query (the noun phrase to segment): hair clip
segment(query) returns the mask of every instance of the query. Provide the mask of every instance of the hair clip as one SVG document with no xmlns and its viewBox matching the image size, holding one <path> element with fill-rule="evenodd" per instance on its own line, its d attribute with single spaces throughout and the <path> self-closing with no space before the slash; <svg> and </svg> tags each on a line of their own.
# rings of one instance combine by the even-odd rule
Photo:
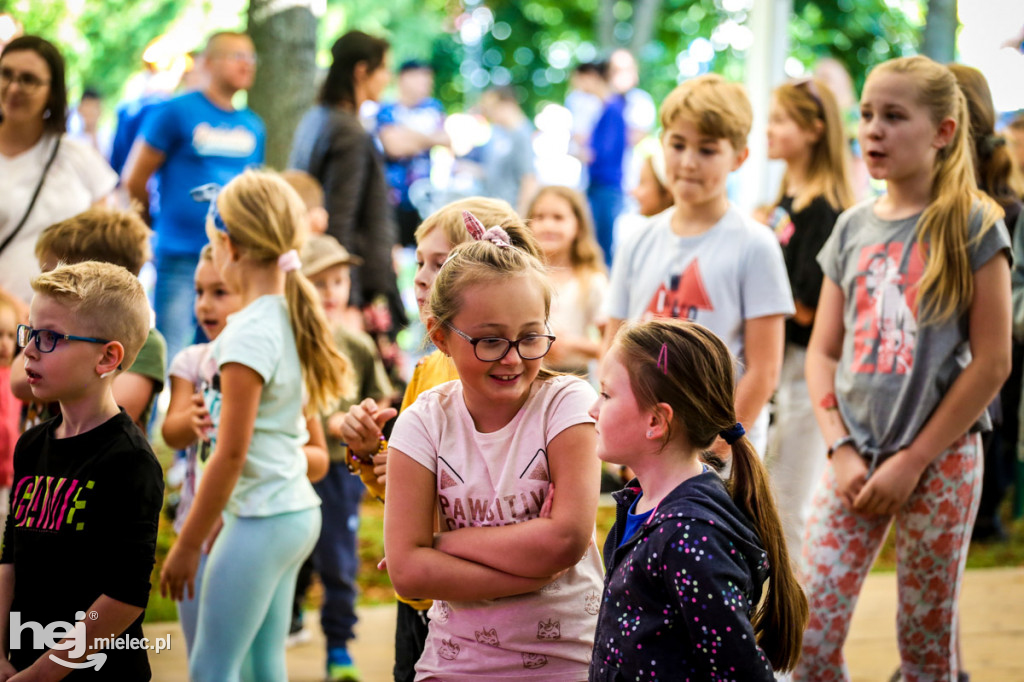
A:
<svg viewBox="0 0 1024 682">
<path fill-rule="evenodd" d="M 730 427 L 719 432 L 719 435 L 730 445 L 732 445 L 745 435 L 745 430 L 741 423 L 738 422 L 731 427 Z"/>
<path fill-rule="evenodd" d="M 226 234 L 229 234 L 227 227 L 221 215 L 217 206 L 217 199 L 215 196 L 210 202 L 208 213 L 208 219 L 211 220 L 214 226 L 217 230 Z"/>
<path fill-rule="evenodd" d="M 485 230 L 481 222 L 469 211 L 463 210 L 463 216 L 465 225 L 470 234 L 475 241 L 490 241 L 500 247 L 506 248 L 512 246 L 510 238 L 507 232 L 499 226 L 495 226 Z"/>
<path fill-rule="evenodd" d="M 297 270 L 301 267 L 301 261 L 298 252 L 294 249 L 292 249 L 280 255 L 277 260 L 277 267 L 286 273 Z"/>
<path fill-rule="evenodd" d="M 657 366 L 667 377 L 668 369 L 668 356 L 667 343 L 663 343 L 659 352 L 657 360 Z"/>
</svg>

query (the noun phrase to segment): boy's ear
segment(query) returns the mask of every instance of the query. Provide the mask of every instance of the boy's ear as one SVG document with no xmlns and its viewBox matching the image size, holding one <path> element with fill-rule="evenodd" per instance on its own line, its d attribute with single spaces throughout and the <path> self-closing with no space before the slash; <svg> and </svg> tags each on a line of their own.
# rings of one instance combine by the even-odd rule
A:
<svg viewBox="0 0 1024 682">
<path fill-rule="evenodd" d="M 747 159 L 749 155 L 749 146 L 745 146 L 741 151 L 737 152 L 734 163 L 731 170 L 735 171 L 739 169 Z"/>
<path fill-rule="evenodd" d="M 115 371 L 123 368 L 122 366 L 125 354 L 125 350 L 122 344 L 117 341 L 111 341 L 104 345 L 104 352 L 102 357 L 96 367 L 96 371 L 99 376 L 103 377 Z"/>
</svg>

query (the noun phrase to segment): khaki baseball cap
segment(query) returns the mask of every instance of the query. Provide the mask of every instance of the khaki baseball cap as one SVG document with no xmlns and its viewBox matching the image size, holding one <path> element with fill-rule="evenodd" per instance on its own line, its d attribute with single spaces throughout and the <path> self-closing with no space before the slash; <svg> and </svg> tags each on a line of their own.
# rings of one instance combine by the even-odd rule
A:
<svg viewBox="0 0 1024 682">
<path fill-rule="evenodd" d="M 300 254 L 303 274 L 308 277 L 318 274 L 331 267 L 338 265 L 361 265 L 364 261 L 359 257 L 351 254 L 332 236 L 324 234 L 316 234 L 310 236 L 304 244 Z"/>
</svg>

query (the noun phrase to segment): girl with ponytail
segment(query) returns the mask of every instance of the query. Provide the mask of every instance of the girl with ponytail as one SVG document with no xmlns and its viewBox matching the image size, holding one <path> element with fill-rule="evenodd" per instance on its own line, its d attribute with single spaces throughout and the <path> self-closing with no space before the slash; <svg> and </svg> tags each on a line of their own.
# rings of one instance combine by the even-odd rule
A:
<svg viewBox="0 0 1024 682">
<path fill-rule="evenodd" d="M 848 680 L 842 649 L 859 590 L 891 526 L 895 521 L 899 583 L 898 634 L 904 680 L 954 680 L 959 672 L 954 631 L 957 601 L 981 486 L 982 457 L 980 432 L 992 428 L 985 410 L 1010 372 L 1010 306 L 1009 241 L 998 205 L 977 189 L 967 103 L 950 69 L 921 56 L 891 60 L 875 68 L 867 78 L 861 102 L 860 141 L 871 177 L 887 181 L 886 193 L 844 212 L 818 257 L 825 276 L 805 365 L 808 387 L 831 462 L 818 489 L 804 539 L 803 570 L 811 614 L 794 680 Z"/>
<path fill-rule="evenodd" d="M 597 422 L 599 459 L 628 465 L 638 477 L 616 495 L 617 519 L 603 549 L 607 568 L 589 680 L 650 679 L 708 679 L 773 680 L 773 671 L 792 670 L 800 651 L 801 636 L 807 617 L 807 603 L 791 567 L 780 520 L 770 490 L 767 474 L 734 411 L 735 361 L 722 340 L 700 324 L 676 320 L 659 320 L 621 328 L 602 364 L 600 397 L 590 412 Z M 731 446 L 732 478 L 726 483 L 700 459 L 720 435 Z"/>
<path fill-rule="evenodd" d="M 161 591 L 177 600 L 191 597 L 202 543 L 221 514 L 225 521 L 206 562 L 194 646 L 190 654 L 190 680 L 238 680 L 244 660 L 254 679 L 279 680 L 288 678 L 284 653 L 297 572 L 317 541 L 321 524 L 320 501 L 306 476 L 307 425 L 319 420 L 303 418 L 304 403 L 313 415 L 347 390 L 348 360 L 337 352 L 312 284 L 301 274 L 298 253 L 304 236 L 305 208 L 295 191 L 275 173 L 246 172 L 229 183 L 212 203 L 206 229 L 213 248 L 213 261 L 227 286 L 241 295 L 242 310 L 232 316 L 210 350 L 218 371 L 204 396 L 213 422 L 219 424 L 190 513 L 161 571 Z"/>
</svg>

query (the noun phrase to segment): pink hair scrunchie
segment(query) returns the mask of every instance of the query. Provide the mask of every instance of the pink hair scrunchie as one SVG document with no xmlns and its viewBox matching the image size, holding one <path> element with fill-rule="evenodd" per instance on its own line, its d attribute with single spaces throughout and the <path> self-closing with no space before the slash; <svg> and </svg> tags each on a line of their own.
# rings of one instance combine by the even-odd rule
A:
<svg viewBox="0 0 1024 682">
<path fill-rule="evenodd" d="M 463 210 L 463 216 L 465 225 L 468 231 L 475 241 L 479 241 L 483 240 L 490 241 L 500 247 L 507 248 L 512 246 L 510 237 L 506 231 L 498 225 L 485 230 L 478 218 L 469 211 Z"/>
<path fill-rule="evenodd" d="M 301 261 L 297 250 L 293 249 L 280 255 L 277 261 L 278 268 L 287 273 L 297 270 L 301 267 Z"/>
</svg>

